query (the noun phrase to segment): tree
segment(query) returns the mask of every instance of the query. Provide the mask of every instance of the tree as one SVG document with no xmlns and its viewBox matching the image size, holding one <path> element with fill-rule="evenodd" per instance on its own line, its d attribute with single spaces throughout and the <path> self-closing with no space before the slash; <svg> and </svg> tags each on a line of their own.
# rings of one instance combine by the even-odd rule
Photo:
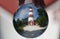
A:
<svg viewBox="0 0 60 39">
<path fill-rule="evenodd" d="M 39 14 L 38 12 L 39 16 L 36 21 L 36 22 L 40 23 L 38 24 L 41 25 L 41 27 L 43 27 L 47 25 L 48 23 L 48 18 L 47 14 L 45 10 L 41 8 L 42 9 L 38 9 Z"/>
<path fill-rule="evenodd" d="M 17 26 L 22 26 L 23 25 L 21 20 L 17 19 Z"/>
</svg>

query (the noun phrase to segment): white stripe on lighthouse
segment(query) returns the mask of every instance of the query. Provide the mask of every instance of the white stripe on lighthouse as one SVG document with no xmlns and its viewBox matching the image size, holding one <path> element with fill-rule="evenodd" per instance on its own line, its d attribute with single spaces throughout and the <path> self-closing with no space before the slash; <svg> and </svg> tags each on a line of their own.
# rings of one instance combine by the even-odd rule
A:
<svg viewBox="0 0 60 39">
<path fill-rule="evenodd" d="M 29 12 L 29 15 L 33 15 L 33 13 L 31 12 Z"/>
<path fill-rule="evenodd" d="M 30 17 L 29 16 L 28 21 L 34 21 L 33 18 L 34 17 Z"/>
</svg>

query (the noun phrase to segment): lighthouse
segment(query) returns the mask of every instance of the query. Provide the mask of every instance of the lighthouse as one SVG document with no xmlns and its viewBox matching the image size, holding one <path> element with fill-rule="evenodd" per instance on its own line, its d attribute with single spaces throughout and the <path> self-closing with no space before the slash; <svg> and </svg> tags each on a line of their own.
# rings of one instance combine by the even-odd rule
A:
<svg viewBox="0 0 60 39">
<path fill-rule="evenodd" d="M 32 7 L 29 7 L 28 19 L 28 25 L 26 25 L 23 29 L 26 31 L 32 32 L 33 31 L 45 29 L 45 27 L 40 27 L 40 25 L 37 25 L 39 24 L 35 22 L 34 19 L 33 15 L 33 11 Z"/>
<path fill-rule="evenodd" d="M 29 8 L 28 19 L 28 25 L 32 25 L 30 26 L 34 25 L 34 23 L 33 12 L 32 7 Z"/>
</svg>

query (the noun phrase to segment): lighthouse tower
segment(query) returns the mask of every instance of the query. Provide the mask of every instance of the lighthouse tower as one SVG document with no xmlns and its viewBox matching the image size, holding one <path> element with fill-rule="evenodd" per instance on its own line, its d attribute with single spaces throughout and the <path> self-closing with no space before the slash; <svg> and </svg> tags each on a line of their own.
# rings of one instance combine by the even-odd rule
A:
<svg viewBox="0 0 60 39">
<path fill-rule="evenodd" d="M 33 13 L 32 7 L 29 8 L 28 19 L 28 25 L 34 25 Z"/>
</svg>

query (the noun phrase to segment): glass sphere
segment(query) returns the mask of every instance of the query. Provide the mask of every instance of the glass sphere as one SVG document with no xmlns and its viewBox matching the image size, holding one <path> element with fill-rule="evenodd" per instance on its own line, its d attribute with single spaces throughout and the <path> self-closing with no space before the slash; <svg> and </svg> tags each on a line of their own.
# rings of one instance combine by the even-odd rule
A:
<svg viewBox="0 0 60 39">
<path fill-rule="evenodd" d="M 29 38 L 34 38 L 40 36 L 46 29 L 48 25 L 48 16 L 44 8 L 40 7 L 42 6 L 36 7 L 33 3 L 29 3 L 27 4 L 22 4 L 17 10 L 14 15 L 13 20 L 13 24 L 16 30 L 21 36 Z"/>
</svg>

